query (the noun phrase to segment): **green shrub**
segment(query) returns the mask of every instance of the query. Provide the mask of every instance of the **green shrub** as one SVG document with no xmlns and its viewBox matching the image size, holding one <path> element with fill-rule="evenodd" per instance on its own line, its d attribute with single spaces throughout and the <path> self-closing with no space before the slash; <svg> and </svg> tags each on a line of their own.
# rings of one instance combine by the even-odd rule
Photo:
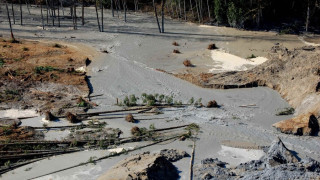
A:
<svg viewBox="0 0 320 180">
<path fill-rule="evenodd" d="M 0 67 L 4 67 L 3 66 L 5 63 L 3 58 L 0 58 Z"/>
<path fill-rule="evenodd" d="M 54 71 L 59 69 L 49 66 L 44 66 L 46 67 L 42 66 L 37 66 L 35 69 L 35 73 L 37 74 L 41 74 L 43 72 L 49 72 Z"/>
<path fill-rule="evenodd" d="M 253 53 L 252 55 L 247 57 L 247 59 L 250 59 L 257 58 L 257 55 L 256 57 Z"/>
<path fill-rule="evenodd" d="M 289 108 L 285 108 L 281 110 L 279 110 L 276 114 L 277 116 L 286 115 L 290 115 L 294 114 L 295 110 L 294 108 L 288 107 Z"/>
</svg>

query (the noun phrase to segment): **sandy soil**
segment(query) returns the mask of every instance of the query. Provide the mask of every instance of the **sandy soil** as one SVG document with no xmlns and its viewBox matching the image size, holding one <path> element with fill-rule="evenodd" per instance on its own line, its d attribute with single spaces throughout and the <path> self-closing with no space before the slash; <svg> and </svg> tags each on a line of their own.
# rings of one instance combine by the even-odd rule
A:
<svg viewBox="0 0 320 180">
<path fill-rule="evenodd" d="M 25 20 L 26 26 L 14 25 L 16 37 L 41 40 L 58 40 L 69 42 L 83 43 L 94 48 L 97 52 L 106 50 L 110 53 L 100 53 L 89 66 L 89 77 L 91 90 L 93 95 L 103 94 L 103 96 L 92 98 L 99 106 L 90 111 L 117 109 L 114 105 L 117 98 L 123 99 L 125 95 L 134 94 L 139 95 L 144 92 L 171 95 L 185 103 L 192 97 L 196 99 L 202 98 L 205 105 L 209 100 L 215 99 L 222 107 L 218 109 L 197 108 L 192 106 L 184 108 L 174 108 L 164 109 L 163 114 L 156 116 L 166 118 L 168 121 L 155 119 L 132 124 L 125 122 L 122 117 L 108 120 L 108 127 L 118 127 L 124 132 L 123 137 L 127 137 L 132 126 L 147 127 L 153 123 L 156 128 L 168 127 L 190 123 L 198 123 L 201 129 L 196 142 L 195 163 L 199 163 L 203 158 L 221 158 L 231 165 L 235 165 L 249 159 L 239 158 L 223 158 L 226 150 L 230 156 L 239 156 L 239 151 L 221 145 L 221 142 L 226 140 L 251 142 L 260 146 L 267 146 L 279 135 L 287 147 L 294 150 L 302 156 L 308 155 L 319 160 L 320 156 L 319 152 L 320 144 L 319 137 L 298 137 L 278 133 L 270 126 L 276 122 L 292 116 L 275 116 L 276 110 L 289 106 L 276 91 L 266 88 L 223 90 L 204 89 L 154 69 L 162 69 L 170 72 L 185 71 L 182 61 L 188 58 L 196 65 L 196 71 L 207 71 L 213 67 L 216 62 L 212 60 L 210 51 L 206 49 L 208 44 L 215 43 L 220 49 L 240 57 L 245 58 L 253 54 L 264 57 L 267 51 L 276 43 L 281 43 L 288 47 L 297 47 L 305 44 L 295 36 L 279 36 L 271 32 L 251 32 L 222 27 L 200 27 L 196 24 L 184 23 L 172 20 L 165 22 L 166 33 L 158 34 L 154 18 L 148 15 L 129 13 L 127 24 L 121 19 L 110 17 L 110 12 L 106 11 L 105 33 L 101 33 L 97 31 L 94 8 L 86 8 L 87 17 L 85 26 L 76 31 L 70 30 L 72 20 L 62 20 L 63 28 L 47 27 L 44 31 L 34 27 L 42 21 L 29 17 Z M 119 161 L 130 155 L 146 151 L 157 152 L 161 149 L 168 148 L 177 148 L 191 153 L 191 141 L 172 141 L 153 146 L 124 155 L 103 160 L 94 165 L 82 166 L 50 175 L 39 179 L 95 179 L 108 170 Z M 54 157 L 37 162 L 4 174 L 2 179 L 24 179 L 31 178 L 86 161 L 93 156 L 99 157 L 108 154 L 108 150 L 92 150 Z M 181 179 L 188 179 L 189 158 L 185 158 L 175 163 L 180 173 Z M 23 125 L 31 125 L 41 124 L 42 117 L 24 120 Z M 0 24 L 1 34 L 8 36 L 8 23 L 3 20 Z M 253 153 L 247 150 L 241 150 L 241 154 L 245 151 L 255 159 L 260 156 L 261 151 Z M 63 138 L 66 134 L 56 133 L 47 136 Z M 242 108 L 238 106 L 256 104 L 256 108 Z M 179 49 L 182 54 L 173 54 L 172 49 Z M 173 41 L 177 41 L 181 46 L 175 47 L 171 45 Z M 125 145 L 127 148 L 138 146 L 134 143 Z M 39 9 L 32 9 L 32 14 L 39 13 Z M 56 123 L 66 123 L 63 119 Z M 5 17 L 2 11 L 1 20 Z M 25 171 L 30 166 L 31 170 Z M 156 117 L 150 115 L 151 119 Z"/>
</svg>

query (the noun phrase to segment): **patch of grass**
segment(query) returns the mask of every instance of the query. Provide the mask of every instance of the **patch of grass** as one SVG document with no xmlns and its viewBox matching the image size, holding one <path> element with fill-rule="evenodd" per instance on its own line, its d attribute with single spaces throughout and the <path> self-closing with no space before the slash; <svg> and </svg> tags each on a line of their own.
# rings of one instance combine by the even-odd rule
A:
<svg viewBox="0 0 320 180">
<path fill-rule="evenodd" d="M 251 54 L 251 55 L 246 58 L 249 59 L 257 58 L 258 57 L 253 54 Z"/>
<path fill-rule="evenodd" d="M 31 167 L 27 168 L 26 167 L 25 171 L 29 171 L 33 168 Z"/>
<path fill-rule="evenodd" d="M 41 74 L 43 72 L 49 72 L 53 71 L 58 70 L 58 69 L 51 66 L 37 66 L 35 69 L 35 73 L 37 74 Z"/>
<path fill-rule="evenodd" d="M 200 126 L 194 123 L 191 124 L 184 129 L 191 131 L 199 132 L 200 128 Z"/>
<path fill-rule="evenodd" d="M 98 157 L 94 156 L 91 156 L 88 161 L 88 163 L 91 163 L 95 165 L 96 164 L 95 159 Z"/>
<path fill-rule="evenodd" d="M 19 95 L 19 92 L 16 90 L 5 90 L 5 94 L 8 95 Z"/>
<path fill-rule="evenodd" d="M 279 112 L 276 113 L 277 116 L 286 115 L 290 115 L 294 114 L 295 111 L 294 108 L 288 107 L 289 108 L 285 108 L 277 111 Z"/>
</svg>

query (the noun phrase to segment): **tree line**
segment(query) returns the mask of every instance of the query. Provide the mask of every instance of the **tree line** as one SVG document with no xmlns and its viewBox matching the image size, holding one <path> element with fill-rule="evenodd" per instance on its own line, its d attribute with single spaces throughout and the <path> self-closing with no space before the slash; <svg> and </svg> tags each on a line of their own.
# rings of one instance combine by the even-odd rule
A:
<svg viewBox="0 0 320 180">
<path fill-rule="evenodd" d="M 40 6 L 41 22 L 43 29 L 48 25 L 56 26 L 60 27 L 61 16 L 66 16 L 65 11 L 69 11 L 74 29 L 78 28 L 79 24 L 84 25 L 86 12 L 84 7 L 89 6 L 95 6 L 97 24 L 99 31 L 104 31 L 104 9 L 110 9 L 113 17 L 124 16 L 124 21 L 127 22 L 127 10 L 140 12 L 153 11 L 154 13 L 156 22 L 160 33 L 164 33 L 165 15 L 183 21 L 189 21 L 213 25 L 218 25 L 229 26 L 237 28 L 252 29 L 276 29 L 284 33 L 299 33 L 303 31 L 311 31 L 319 33 L 320 19 L 320 0 L 284 0 L 280 1 L 274 0 L 0 0 L 5 4 L 9 23 L 12 30 L 11 23 L 23 25 L 23 13 L 30 13 L 30 4 Z M 15 13 L 13 4 L 19 4 L 19 14 Z M 27 12 L 22 12 L 22 4 L 26 4 Z M 20 22 L 16 22 L 16 16 L 20 16 Z M 161 16 L 161 23 L 158 17 Z M 80 24 L 77 20 L 81 19 Z M 80 8 L 80 12 L 76 11 Z"/>
</svg>

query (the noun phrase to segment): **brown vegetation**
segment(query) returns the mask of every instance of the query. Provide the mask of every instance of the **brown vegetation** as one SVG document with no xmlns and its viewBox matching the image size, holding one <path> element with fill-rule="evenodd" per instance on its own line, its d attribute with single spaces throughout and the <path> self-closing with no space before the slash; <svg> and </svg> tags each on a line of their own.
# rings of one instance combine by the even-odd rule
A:
<svg viewBox="0 0 320 180">
<path fill-rule="evenodd" d="M 186 60 L 184 61 L 183 62 L 184 66 L 189 67 L 193 67 L 193 65 L 190 60 Z"/>
<path fill-rule="evenodd" d="M 48 112 L 45 112 L 45 120 L 52 121 L 56 118 L 50 111 L 46 111 Z"/>
<path fill-rule="evenodd" d="M 131 113 L 129 114 L 125 117 L 125 120 L 128 122 L 135 123 L 136 121 Z"/>
<path fill-rule="evenodd" d="M 175 41 L 171 44 L 174 46 L 179 46 L 179 44 Z"/>
<path fill-rule="evenodd" d="M 207 49 L 211 50 L 218 49 L 215 44 L 209 44 L 207 48 Z"/>
<path fill-rule="evenodd" d="M 75 123 L 79 122 L 79 121 L 76 115 L 75 115 L 70 112 L 68 112 L 66 116 L 68 121 L 71 123 Z"/>
<path fill-rule="evenodd" d="M 207 108 L 215 108 L 219 107 L 218 103 L 214 100 L 210 101 L 209 101 L 207 105 Z"/>
<path fill-rule="evenodd" d="M 134 126 L 133 128 L 132 126 L 131 133 L 133 136 L 139 136 L 140 132 L 140 128 L 136 126 Z"/>
<path fill-rule="evenodd" d="M 69 47 L 58 44 L 43 43 L 36 41 L 21 41 L 18 43 L 12 43 L 4 39 L 0 39 L 0 106 L 18 106 L 22 108 L 30 107 L 39 108 L 42 113 L 56 107 L 56 111 L 64 105 L 63 101 L 68 101 L 70 104 L 70 99 L 66 100 L 66 98 L 76 92 L 80 95 L 88 94 L 89 90 L 87 85 L 85 73 L 76 72 L 75 69 L 86 65 L 87 59 L 84 53 Z M 40 88 L 42 86 L 51 86 L 51 89 L 42 91 Z M 73 92 L 69 92 L 65 85 L 69 86 Z M 57 89 L 66 89 L 62 91 Z M 56 89 L 57 92 L 52 92 Z"/>
<path fill-rule="evenodd" d="M 177 49 L 175 49 L 174 48 L 173 53 L 178 54 L 182 53 Z"/>
<path fill-rule="evenodd" d="M 16 140 L 26 140 L 32 138 L 35 134 L 35 132 L 33 128 L 31 127 L 25 127 L 27 126 L 20 127 L 13 125 L 12 126 L 8 126 L 0 127 L 0 140 L 9 140 L 7 139 Z"/>
</svg>

